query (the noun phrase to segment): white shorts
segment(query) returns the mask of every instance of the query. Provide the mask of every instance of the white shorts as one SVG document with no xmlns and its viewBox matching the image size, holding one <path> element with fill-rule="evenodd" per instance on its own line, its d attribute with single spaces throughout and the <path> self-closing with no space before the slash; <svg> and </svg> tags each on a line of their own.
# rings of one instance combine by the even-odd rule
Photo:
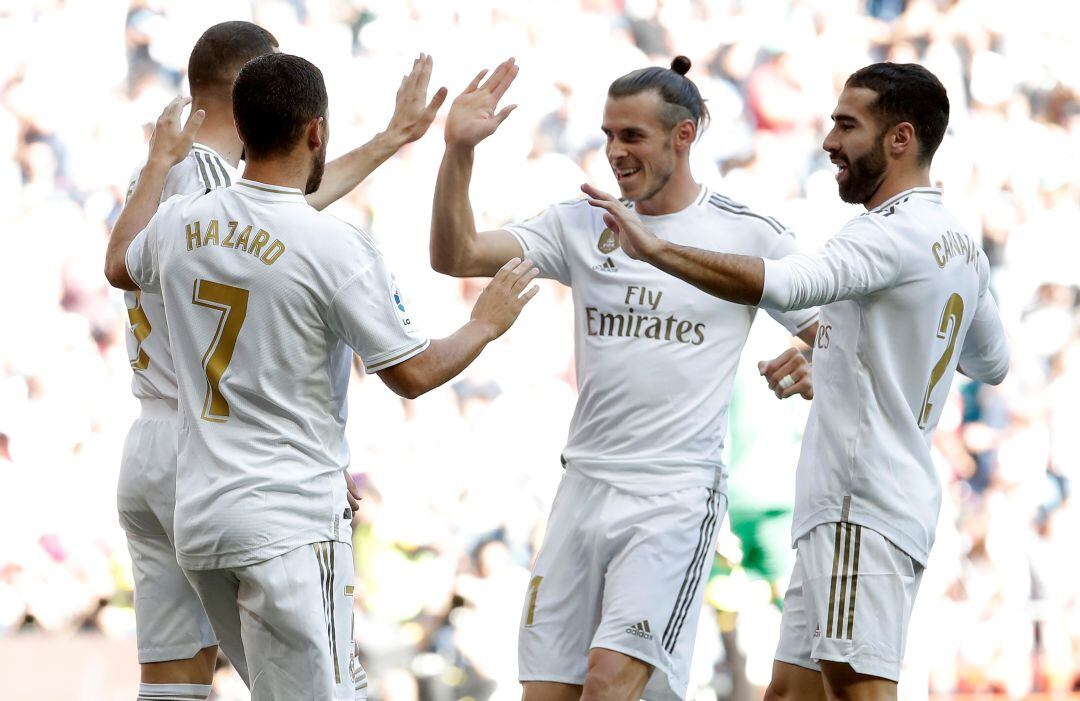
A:
<svg viewBox="0 0 1080 701">
<path fill-rule="evenodd" d="M 563 476 L 554 501 L 545 538 L 526 594 L 519 633 L 519 680 L 584 684 L 591 648 L 612 649 L 645 662 L 655 669 L 642 695 L 653 701 L 681 700 L 685 697 L 703 594 L 715 551 L 716 534 L 726 512 L 727 498 L 715 489 L 697 487 L 647 497 L 623 492 L 608 484 L 569 471 Z"/>
<path fill-rule="evenodd" d="M 352 547 L 347 543 L 330 541 L 305 545 L 281 555 L 249 566 L 212 570 L 187 570 L 187 574 L 204 602 L 225 653 L 245 659 L 252 701 L 295 701 L 300 699 L 350 701 L 367 698 L 367 678 L 357 658 L 353 632 L 354 570 Z"/>
<path fill-rule="evenodd" d="M 819 671 L 818 659 L 849 664 L 856 672 L 898 681 L 911 612 L 923 572 L 921 565 L 879 533 L 868 528 L 848 523 L 826 523 L 814 528 L 796 543 L 796 560 L 784 604 L 780 637 L 775 659 Z"/>
<path fill-rule="evenodd" d="M 118 482 L 117 499 L 120 523 L 126 533 L 135 587 L 136 630 L 139 663 L 148 663 L 192 658 L 200 650 L 218 642 L 201 602 L 177 563 L 173 540 L 177 447 L 176 412 L 166 402 L 148 402 L 144 403 L 142 416 L 133 423 L 126 437 Z"/>
</svg>

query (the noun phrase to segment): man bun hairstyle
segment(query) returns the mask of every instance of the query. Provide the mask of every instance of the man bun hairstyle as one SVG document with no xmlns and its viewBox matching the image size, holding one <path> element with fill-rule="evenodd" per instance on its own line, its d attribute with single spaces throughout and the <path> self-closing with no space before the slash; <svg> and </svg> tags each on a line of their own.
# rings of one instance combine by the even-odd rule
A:
<svg viewBox="0 0 1080 701">
<path fill-rule="evenodd" d="M 910 122 L 914 127 L 919 149 L 917 161 L 921 165 L 926 165 L 931 161 L 942 141 L 949 121 L 950 106 L 945 88 L 935 75 L 925 68 L 917 64 L 901 64 L 884 62 L 869 65 L 853 73 L 846 82 L 845 87 L 869 89 L 878 94 L 871 107 L 881 125 L 882 132 L 902 122 Z"/>
<path fill-rule="evenodd" d="M 693 81 L 686 77 L 691 65 L 691 60 L 686 56 L 678 55 L 671 61 L 670 68 L 652 67 L 636 70 L 617 79 L 609 87 L 608 96 L 615 98 L 632 96 L 650 90 L 655 90 L 664 104 L 659 118 L 666 128 L 672 129 L 683 120 L 688 119 L 694 122 L 700 133 L 708 123 L 709 115 L 705 102 Z"/>
<path fill-rule="evenodd" d="M 242 68 L 233 87 L 232 98 L 233 112 L 238 132 L 248 158 L 264 158 L 288 153 L 302 137 L 305 129 L 311 120 L 327 116 L 328 98 L 322 73 L 315 65 L 300 57 L 287 54 L 273 53 L 253 59 Z"/>
<path fill-rule="evenodd" d="M 188 77 L 191 95 L 198 98 L 213 95 L 228 97 L 237 73 L 250 59 L 275 52 L 279 43 L 269 31 L 253 23 L 244 21 L 227 21 L 212 26 L 199 37 L 190 55 L 188 65 Z"/>
</svg>

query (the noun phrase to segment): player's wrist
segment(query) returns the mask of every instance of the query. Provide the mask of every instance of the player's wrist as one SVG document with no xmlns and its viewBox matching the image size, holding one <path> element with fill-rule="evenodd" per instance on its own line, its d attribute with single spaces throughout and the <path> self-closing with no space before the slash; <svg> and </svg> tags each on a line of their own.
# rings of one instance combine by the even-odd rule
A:
<svg viewBox="0 0 1080 701">
<path fill-rule="evenodd" d="M 168 172 L 174 164 L 173 159 L 168 154 L 151 152 L 149 156 L 143 172 L 149 172 L 157 174 L 164 174 Z"/>
<path fill-rule="evenodd" d="M 667 241 L 655 236 L 650 236 L 639 247 L 640 255 L 646 262 L 653 263 L 665 260 L 670 250 L 670 248 Z"/>
<path fill-rule="evenodd" d="M 392 153 L 395 153 L 409 142 L 408 136 L 405 130 L 392 126 L 388 126 L 386 130 L 380 132 L 373 137 L 374 142 L 383 146 Z"/>
<path fill-rule="evenodd" d="M 445 141 L 446 143 L 445 151 L 447 156 L 452 157 L 470 160 L 472 159 L 475 151 L 476 144 L 459 138 L 453 138 L 447 137 Z"/>
<path fill-rule="evenodd" d="M 470 319 L 466 326 L 471 327 L 474 332 L 481 338 L 483 343 L 486 344 L 496 340 L 501 334 L 501 333 L 496 323 L 475 316 Z"/>
</svg>

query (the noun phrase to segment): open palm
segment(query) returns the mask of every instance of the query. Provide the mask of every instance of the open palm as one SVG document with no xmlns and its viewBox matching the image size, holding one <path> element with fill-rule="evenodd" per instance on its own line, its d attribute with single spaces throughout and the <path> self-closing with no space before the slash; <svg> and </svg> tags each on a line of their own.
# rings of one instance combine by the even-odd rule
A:
<svg viewBox="0 0 1080 701">
<path fill-rule="evenodd" d="M 517 105 L 509 105 L 496 112 L 499 101 L 517 76 L 519 69 L 512 57 L 499 65 L 481 85 L 481 81 L 487 73 L 486 69 L 480 72 L 460 95 L 453 102 L 446 120 L 445 139 L 447 144 L 474 146 L 492 134 Z"/>
</svg>

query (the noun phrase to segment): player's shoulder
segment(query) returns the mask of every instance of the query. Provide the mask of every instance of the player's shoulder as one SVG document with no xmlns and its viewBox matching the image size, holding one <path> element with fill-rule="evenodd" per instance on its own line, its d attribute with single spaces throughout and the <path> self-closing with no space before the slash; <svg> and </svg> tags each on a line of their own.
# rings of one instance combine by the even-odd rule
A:
<svg viewBox="0 0 1080 701">
<path fill-rule="evenodd" d="M 791 230 L 777 219 L 718 192 L 708 188 L 700 205 L 708 217 L 721 220 L 728 226 L 738 226 L 747 232 L 773 238 L 787 234 L 791 235 Z"/>
<path fill-rule="evenodd" d="M 586 197 L 582 196 L 558 202 L 548 206 L 534 217 L 554 217 L 566 222 L 572 222 L 580 220 L 587 220 L 602 215 L 596 208 L 591 206 Z"/>
<path fill-rule="evenodd" d="M 362 228 L 343 220 L 332 214 L 309 207 L 303 215 L 311 220 L 313 227 L 307 239 L 315 245 L 315 249 L 320 256 L 350 260 L 355 260 L 357 256 L 366 257 L 381 257 L 381 252 L 372 236 Z"/>
</svg>

